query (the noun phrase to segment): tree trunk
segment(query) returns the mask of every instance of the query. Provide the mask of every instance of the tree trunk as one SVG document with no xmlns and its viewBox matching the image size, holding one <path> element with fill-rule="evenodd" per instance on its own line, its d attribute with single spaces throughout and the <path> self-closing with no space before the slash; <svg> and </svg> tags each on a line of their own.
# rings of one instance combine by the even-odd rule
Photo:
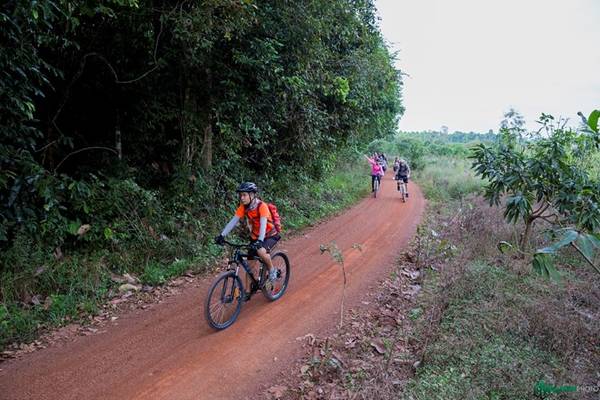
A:
<svg viewBox="0 0 600 400">
<path fill-rule="evenodd" d="M 203 142 L 201 153 L 201 163 L 203 170 L 208 171 L 212 166 L 212 146 L 213 136 L 212 123 L 208 122 L 204 129 Z"/>
<path fill-rule="evenodd" d="M 121 129 L 119 113 L 119 110 L 116 110 L 116 117 L 115 138 L 115 148 L 117 152 L 118 159 L 122 161 L 122 148 Z"/>
<path fill-rule="evenodd" d="M 214 119 L 212 113 L 214 102 L 214 97 L 212 94 L 212 76 L 210 68 L 207 67 L 204 85 L 200 86 L 189 77 L 187 71 L 184 72 L 185 77 L 181 80 L 184 85 L 182 89 L 182 111 L 180 121 L 182 138 L 181 161 L 187 168 L 193 168 L 195 164 L 199 161 L 202 168 L 207 171 L 212 168 L 213 153 Z"/>
<path fill-rule="evenodd" d="M 531 229 L 533 225 L 535 218 L 529 217 L 528 217 L 525 222 L 526 226 L 525 225 L 525 230 L 521 239 L 520 248 L 522 251 L 526 251 L 526 249 L 529 243 L 529 239 L 531 234 Z"/>
<path fill-rule="evenodd" d="M 198 112 L 197 96 L 193 89 L 188 84 L 185 90 L 184 105 L 184 130 L 183 153 L 183 164 L 190 169 L 194 164 L 195 158 L 196 160 L 199 135 L 198 122 L 197 116 Z"/>
<path fill-rule="evenodd" d="M 214 102 L 213 92 L 212 71 L 210 67 L 205 69 L 206 74 L 207 98 L 207 104 L 205 104 L 206 109 L 204 114 L 205 116 L 203 134 L 203 140 L 201 152 L 201 163 L 202 167 L 206 172 L 212 168 L 213 142 L 213 117 L 212 113 Z"/>
</svg>

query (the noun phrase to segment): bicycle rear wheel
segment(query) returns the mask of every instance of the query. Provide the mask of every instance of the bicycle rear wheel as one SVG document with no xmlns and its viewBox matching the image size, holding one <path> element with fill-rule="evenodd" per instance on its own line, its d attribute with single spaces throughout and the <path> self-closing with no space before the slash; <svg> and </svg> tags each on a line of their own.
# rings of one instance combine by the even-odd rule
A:
<svg viewBox="0 0 600 400">
<path fill-rule="evenodd" d="M 234 323 L 241 310 L 244 291 L 240 278 L 236 275 L 234 271 L 226 271 L 220 275 L 213 283 L 210 288 L 205 303 L 205 316 L 207 321 L 212 328 L 219 330 L 225 329 Z"/>
<path fill-rule="evenodd" d="M 379 190 L 379 180 L 377 179 L 376 178 L 373 184 L 374 189 L 373 194 L 374 198 L 376 198 Z"/>
<path fill-rule="evenodd" d="M 263 268 L 263 272 L 261 282 L 264 282 L 261 289 L 265 297 L 270 301 L 274 301 L 282 297 L 288 286 L 290 274 L 290 261 L 285 253 L 278 252 L 272 255 L 271 256 L 272 265 L 277 271 L 278 278 L 272 282 L 268 280 L 269 276 L 267 267 Z"/>
</svg>

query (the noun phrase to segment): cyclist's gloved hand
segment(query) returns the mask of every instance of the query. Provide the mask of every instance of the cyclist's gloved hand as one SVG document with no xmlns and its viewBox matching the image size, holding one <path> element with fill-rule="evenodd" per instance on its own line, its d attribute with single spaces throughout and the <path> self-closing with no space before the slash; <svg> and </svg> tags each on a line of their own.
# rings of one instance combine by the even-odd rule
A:
<svg viewBox="0 0 600 400">
<path fill-rule="evenodd" d="M 221 235 L 216 236 L 214 240 L 215 243 L 219 245 L 223 245 L 225 244 L 225 240 L 223 236 L 223 235 L 219 234 Z"/>
<path fill-rule="evenodd" d="M 263 241 L 259 240 L 254 240 L 250 245 L 250 247 L 256 251 L 264 247 L 264 245 Z"/>
</svg>

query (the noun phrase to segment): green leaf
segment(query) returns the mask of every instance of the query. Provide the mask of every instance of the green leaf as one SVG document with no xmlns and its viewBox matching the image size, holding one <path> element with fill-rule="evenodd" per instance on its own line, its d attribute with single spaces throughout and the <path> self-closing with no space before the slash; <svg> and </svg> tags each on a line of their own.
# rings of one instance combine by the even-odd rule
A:
<svg viewBox="0 0 600 400">
<path fill-rule="evenodd" d="M 559 249 L 570 244 L 578 238 L 579 234 L 576 230 L 568 229 L 560 240 L 552 245 L 541 249 L 537 249 L 536 253 L 547 254 L 553 254 Z"/>
<path fill-rule="evenodd" d="M 590 114 L 588 118 L 588 124 L 591 129 L 595 132 L 598 133 L 598 123 L 600 116 L 600 110 L 595 110 L 590 113 Z"/>
<path fill-rule="evenodd" d="M 68 233 L 72 234 L 73 235 L 77 235 L 78 230 L 81 225 L 82 224 L 78 221 L 70 221 L 67 228 Z"/>
<path fill-rule="evenodd" d="M 584 234 L 582 234 L 577 238 L 576 243 L 581 251 L 587 258 L 592 259 L 594 254 L 594 244 L 590 238 L 590 235 Z"/>
<path fill-rule="evenodd" d="M 502 241 L 498 243 L 497 247 L 500 252 L 504 254 L 505 252 L 511 249 L 513 249 L 513 245 L 510 243 L 506 241 Z"/>
<path fill-rule="evenodd" d="M 110 240 L 113 238 L 113 232 L 109 227 L 105 227 L 104 231 L 104 235 L 105 239 Z"/>
<path fill-rule="evenodd" d="M 558 281 L 561 279 L 560 275 L 556 269 L 554 265 L 553 258 L 548 254 L 536 253 L 533 257 L 532 264 L 534 271 L 540 275 Z"/>
</svg>

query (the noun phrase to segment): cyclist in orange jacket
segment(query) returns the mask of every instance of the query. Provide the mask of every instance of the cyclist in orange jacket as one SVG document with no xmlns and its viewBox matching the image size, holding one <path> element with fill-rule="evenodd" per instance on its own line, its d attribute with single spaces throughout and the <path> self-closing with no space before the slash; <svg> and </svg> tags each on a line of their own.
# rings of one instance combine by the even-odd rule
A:
<svg viewBox="0 0 600 400">
<path fill-rule="evenodd" d="M 269 280 L 274 281 L 277 279 L 277 270 L 273 268 L 269 252 L 277 243 L 281 238 L 275 227 L 271 213 L 266 202 L 261 201 L 257 195 L 258 189 L 256 184 L 252 182 L 244 182 L 235 190 L 239 194 L 240 204 L 232 218 L 222 231 L 220 235 L 215 238 L 215 244 L 224 245 L 224 238 L 237 224 L 242 218 L 246 217 L 252 240 L 250 247 L 249 256 L 258 256 L 269 269 Z"/>
</svg>

